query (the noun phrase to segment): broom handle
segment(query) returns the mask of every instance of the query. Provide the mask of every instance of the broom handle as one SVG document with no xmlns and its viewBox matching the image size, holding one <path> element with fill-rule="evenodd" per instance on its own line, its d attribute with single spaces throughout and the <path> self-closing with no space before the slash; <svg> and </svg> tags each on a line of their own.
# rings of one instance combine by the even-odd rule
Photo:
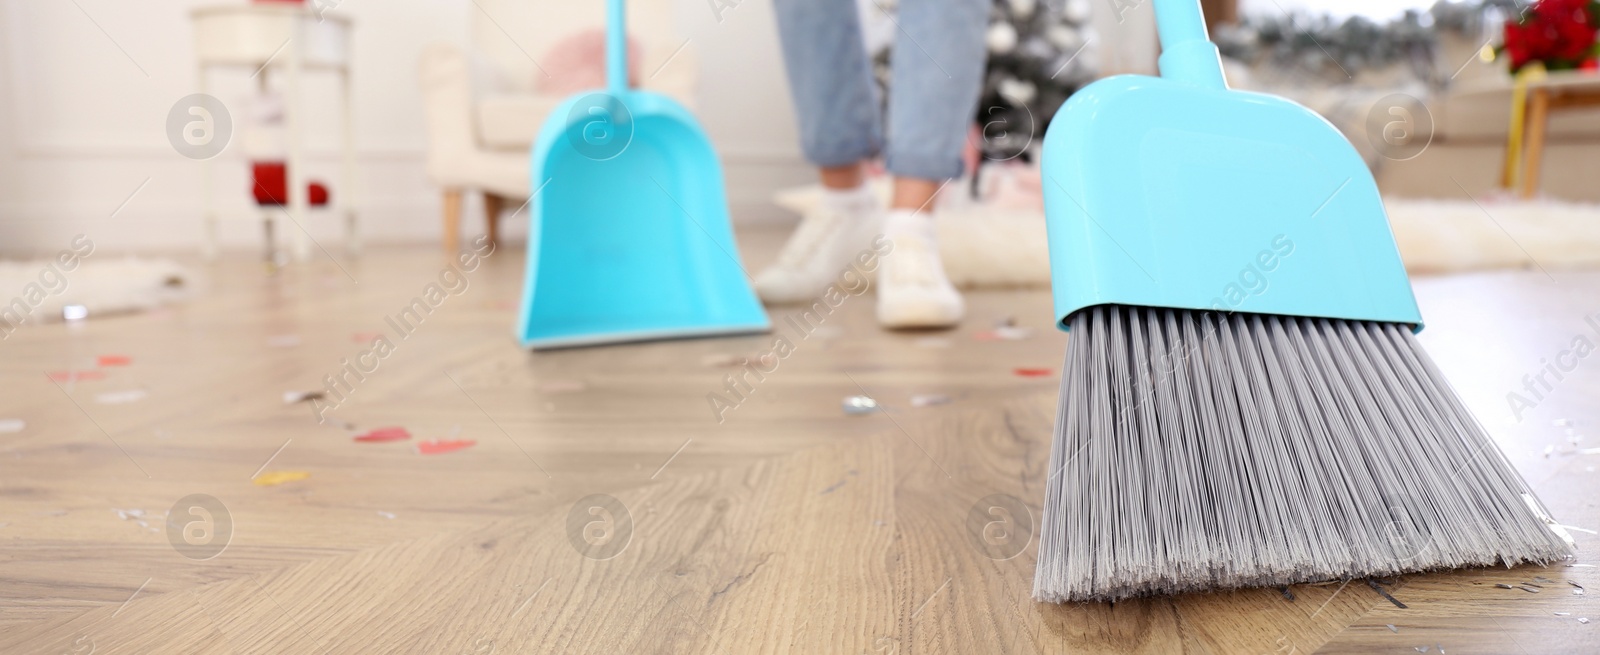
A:
<svg viewBox="0 0 1600 655">
<path fill-rule="evenodd" d="M 628 89 L 627 65 L 627 51 L 625 23 L 625 0 L 607 0 L 607 81 L 608 91 L 613 95 L 620 95 Z"/>
<path fill-rule="evenodd" d="M 1215 45 L 1209 41 L 1199 0 L 1153 0 L 1162 51 L 1158 62 L 1162 78 L 1203 86 L 1222 89 L 1227 88 L 1221 66 L 1220 55 Z"/>
</svg>

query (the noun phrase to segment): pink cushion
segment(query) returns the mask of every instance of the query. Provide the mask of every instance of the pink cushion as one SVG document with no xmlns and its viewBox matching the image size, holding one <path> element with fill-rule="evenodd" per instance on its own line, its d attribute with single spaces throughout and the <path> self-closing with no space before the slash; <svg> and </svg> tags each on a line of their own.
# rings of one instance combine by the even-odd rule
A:
<svg viewBox="0 0 1600 655">
<path fill-rule="evenodd" d="M 549 76 L 536 73 L 534 88 L 543 94 L 564 95 L 604 87 L 606 83 L 605 57 L 605 30 L 596 28 L 578 32 L 565 37 L 543 55 L 540 63 Z M 640 45 L 636 39 L 630 37 L 627 44 L 628 54 L 628 74 L 631 86 L 637 87 Z"/>
</svg>

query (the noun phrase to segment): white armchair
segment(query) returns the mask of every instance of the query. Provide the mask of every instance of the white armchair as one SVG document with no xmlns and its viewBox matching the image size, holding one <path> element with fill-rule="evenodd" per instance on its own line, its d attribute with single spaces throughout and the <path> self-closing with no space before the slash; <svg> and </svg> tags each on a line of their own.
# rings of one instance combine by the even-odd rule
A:
<svg viewBox="0 0 1600 655">
<path fill-rule="evenodd" d="M 570 83 L 579 72 L 558 67 L 551 48 L 574 34 L 604 29 L 604 3 L 597 1 L 555 1 L 478 0 L 474 2 L 470 53 L 448 43 L 434 43 L 423 50 L 419 71 L 428 129 L 428 175 L 443 192 L 443 246 L 448 252 L 457 250 L 464 193 L 483 192 L 487 235 L 497 240 L 499 215 L 529 195 L 529 150 L 548 114 L 570 95 Z M 691 107 L 697 65 L 690 44 L 676 32 L 671 0 L 632 0 L 627 8 L 630 42 L 641 52 L 631 53 L 631 74 L 638 86 L 668 95 Z"/>
</svg>

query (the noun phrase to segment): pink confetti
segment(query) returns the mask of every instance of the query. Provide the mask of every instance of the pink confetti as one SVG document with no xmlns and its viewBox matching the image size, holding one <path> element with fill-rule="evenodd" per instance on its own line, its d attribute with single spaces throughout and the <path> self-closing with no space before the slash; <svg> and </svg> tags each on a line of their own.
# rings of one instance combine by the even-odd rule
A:
<svg viewBox="0 0 1600 655">
<path fill-rule="evenodd" d="M 405 429 L 401 427 L 387 427 L 375 429 L 365 434 L 354 437 L 354 440 L 360 442 L 387 442 L 392 441 L 407 440 L 411 438 L 410 433 Z"/>
<path fill-rule="evenodd" d="M 95 370 L 81 370 L 79 371 L 62 371 L 50 372 L 48 375 L 51 380 L 58 382 L 69 382 L 77 380 L 102 380 L 106 378 L 103 372 Z"/>
<path fill-rule="evenodd" d="M 461 450 L 473 446 L 477 443 L 472 440 L 430 440 L 416 443 L 419 454 L 428 455 L 441 454 Z"/>
<path fill-rule="evenodd" d="M 384 336 L 382 332 L 357 332 L 352 335 L 352 341 L 359 343 L 370 343 L 376 341 Z"/>
<path fill-rule="evenodd" d="M 1047 377 L 1054 374 L 1053 369 L 1043 368 L 1015 368 L 1013 374 L 1023 377 Z"/>
<path fill-rule="evenodd" d="M 127 366 L 131 364 L 133 358 L 123 355 L 100 355 L 97 360 L 98 367 L 104 367 Z"/>
</svg>

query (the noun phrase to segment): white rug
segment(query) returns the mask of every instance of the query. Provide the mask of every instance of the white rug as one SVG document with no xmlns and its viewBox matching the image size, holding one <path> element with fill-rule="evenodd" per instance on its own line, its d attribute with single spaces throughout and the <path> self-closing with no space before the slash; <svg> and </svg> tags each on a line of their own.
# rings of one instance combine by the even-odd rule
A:
<svg viewBox="0 0 1600 655">
<path fill-rule="evenodd" d="M 1548 270 L 1600 266 L 1600 206 L 1550 200 L 1528 201 L 1497 199 L 1482 203 L 1391 198 L 1385 200 L 1392 228 L 1407 269 L 1413 273 L 1438 273 L 1541 266 Z M 950 279 L 961 288 L 1048 287 L 1049 263 L 1043 212 L 1022 202 L 978 203 L 959 200 L 943 203 L 936 217 L 942 256 Z M 774 200 L 777 205 L 802 214 L 816 203 L 821 188 L 810 186 L 779 192 Z M 966 183 L 953 182 L 947 196 Z M 887 184 L 879 188 L 887 199 Z"/>
<path fill-rule="evenodd" d="M 163 259 L 115 258 L 98 258 L 90 256 L 77 261 L 74 270 L 66 270 L 53 259 L 25 261 L 0 261 L 0 328 L 8 332 L 18 326 L 17 316 L 24 315 L 20 326 L 63 321 L 63 308 L 73 305 L 84 306 L 89 318 L 147 310 L 182 300 L 192 291 L 196 281 L 191 273 L 173 261 Z"/>
</svg>

